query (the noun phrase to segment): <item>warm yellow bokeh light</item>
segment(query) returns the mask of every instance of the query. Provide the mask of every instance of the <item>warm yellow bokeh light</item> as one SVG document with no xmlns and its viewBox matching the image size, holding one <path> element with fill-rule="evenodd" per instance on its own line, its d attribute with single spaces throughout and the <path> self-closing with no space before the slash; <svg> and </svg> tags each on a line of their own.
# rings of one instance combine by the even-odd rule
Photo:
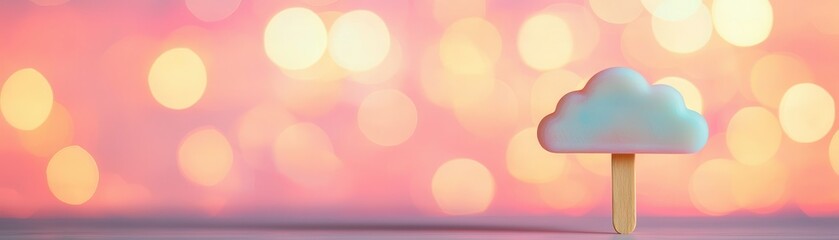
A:
<svg viewBox="0 0 839 240">
<path fill-rule="evenodd" d="M 759 165 L 769 160 L 775 155 L 779 148 L 782 136 L 781 127 L 777 119 L 773 113 L 766 109 L 761 107 L 746 107 L 736 112 L 729 122 L 726 132 L 726 143 L 734 159 L 746 165 Z"/>
<path fill-rule="evenodd" d="M 313 65 L 323 56 L 327 48 L 327 44 L 328 36 L 326 28 L 321 18 L 316 14 L 310 10 L 305 8 L 296 7 L 286 9 L 278 13 L 272 17 L 265 29 L 264 36 L 264 46 L 266 54 L 273 63 L 282 68 L 294 70 L 304 69 Z"/>
<path fill-rule="evenodd" d="M 412 100 L 400 91 L 390 89 L 373 92 L 364 99 L 358 109 L 357 119 L 360 130 L 369 140 L 379 145 L 386 146 L 391 146 L 398 145 L 406 141 L 413 135 L 417 122 L 417 110 Z"/>
<path fill-rule="evenodd" d="M 328 183 L 335 176 L 333 176 L 342 166 L 342 162 L 333 152 L 333 147 L 328 135 L 321 128 L 314 124 L 302 122 L 289 126 L 278 135 L 273 146 L 273 152 L 275 164 L 278 171 L 289 178 L 296 183 L 308 186 L 322 186 Z"/>
<path fill-rule="evenodd" d="M 46 171 L 47 182 L 50 190 L 57 199 L 65 203 L 72 205 L 79 205 L 88 201 L 96 192 L 100 176 L 96 161 L 86 150 L 79 146 L 73 145 L 62 149 L 55 153 L 48 163 Z"/>
<path fill-rule="evenodd" d="M 394 79 L 394 77 L 402 71 L 405 70 L 403 65 L 406 59 L 405 58 L 402 45 L 395 39 L 391 39 L 391 48 L 388 54 L 379 66 L 369 71 L 361 72 L 356 72 L 349 76 L 349 79 L 358 83 L 374 85 L 377 84 L 384 84 L 396 82 L 402 79 Z"/>
<path fill-rule="evenodd" d="M 697 51 L 704 47 L 710 39 L 713 32 L 711 16 L 708 10 L 704 5 L 700 5 L 700 7 L 691 15 L 681 20 L 668 20 L 655 17 L 652 20 L 652 28 L 656 41 L 665 49 L 672 52 L 685 54 Z"/>
<path fill-rule="evenodd" d="M 689 81 L 683 78 L 670 76 L 672 77 L 665 77 L 655 82 L 654 84 L 661 84 L 673 87 L 681 94 L 684 100 L 686 107 L 691 110 L 701 113 L 703 112 L 703 99 L 699 90 Z"/>
<path fill-rule="evenodd" d="M 596 15 L 601 19 L 607 22 L 615 24 L 625 24 L 631 22 L 640 16 L 644 9 L 641 0 L 589 0 L 589 4 Z"/>
<path fill-rule="evenodd" d="M 829 144 L 829 157 L 831 165 L 834 171 L 838 176 L 839 174 L 839 131 L 837 131 L 833 136 Z"/>
<path fill-rule="evenodd" d="M 590 8 L 584 3 L 576 3 L 564 2 L 551 5 L 545 8 L 542 12 L 560 16 L 568 26 L 572 35 L 573 48 L 570 61 L 586 59 L 590 58 L 592 53 L 600 42 L 601 30 L 599 25 L 599 21 Z"/>
<path fill-rule="evenodd" d="M 176 110 L 189 108 L 195 104 L 203 95 L 205 91 L 207 83 L 207 72 L 204 64 L 201 58 L 194 52 L 187 48 L 174 48 L 163 53 L 153 63 L 149 72 L 148 81 L 149 87 L 153 97 L 159 103 L 165 107 Z"/>
<path fill-rule="evenodd" d="M 531 113 L 531 118 L 534 124 L 538 124 L 545 116 L 555 111 L 558 102 L 561 97 L 570 92 L 581 89 L 581 83 L 585 82 L 580 76 L 575 73 L 562 69 L 546 72 L 538 77 L 533 84 L 530 95 Z"/>
<path fill-rule="evenodd" d="M 189 180 L 195 183 L 205 186 L 213 186 L 217 184 L 227 177 L 233 163 L 233 154 L 232 149 L 226 137 L 220 132 L 214 128 L 210 127 L 202 127 L 190 133 L 182 140 L 178 153 L 178 165 L 182 174 Z"/>
<path fill-rule="evenodd" d="M 736 46 L 745 47 L 757 45 L 765 40 L 769 35 L 773 26 L 773 9 L 769 0 L 714 0 L 712 4 L 711 9 L 715 29 L 724 40 Z"/>
<path fill-rule="evenodd" d="M 519 53 L 524 63 L 536 70 L 548 70 L 561 67 L 568 63 L 572 55 L 574 45 L 573 40 L 572 33 L 567 23 L 560 17 L 552 14 L 542 13 L 533 16 L 527 19 L 522 25 L 518 32 L 517 45 Z"/>
<path fill-rule="evenodd" d="M 732 192 L 732 182 L 736 162 L 725 159 L 714 159 L 702 163 L 691 176 L 689 192 L 691 200 L 696 208 L 705 214 L 717 216 L 725 215 L 737 209 L 737 205 Z"/>
<path fill-rule="evenodd" d="M 755 166 L 739 165 L 735 167 L 732 177 L 732 191 L 735 201 L 739 207 L 747 209 L 759 213 L 770 213 L 779 209 L 783 205 L 787 191 L 787 171 L 785 167 L 776 161 L 771 161 Z"/>
<path fill-rule="evenodd" d="M 486 0 L 433 0 L 433 15 L 436 21 L 441 24 L 447 25 L 459 19 L 473 17 L 484 17 L 486 12 Z"/>
<path fill-rule="evenodd" d="M 535 127 L 530 127 L 519 132 L 510 139 L 507 146 L 506 157 L 507 169 L 513 177 L 523 182 L 530 183 L 546 183 L 556 180 L 563 172 L 566 161 L 565 155 L 551 153 L 542 148 L 538 141 Z"/>
<path fill-rule="evenodd" d="M 493 74 L 489 73 L 481 74 L 456 74 L 443 68 L 439 54 L 439 49 L 435 46 L 430 46 L 424 53 L 421 60 L 419 73 L 421 87 L 424 94 L 428 100 L 441 107 L 449 108 L 453 108 L 457 105 L 461 105 L 472 104 L 483 100 L 492 93 L 496 85 L 496 81 Z"/>
<path fill-rule="evenodd" d="M 433 196 L 441 210 L 447 214 L 456 215 L 477 214 L 485 211 L 493 200 L 495 192 L 495 184 L 493 176 L 487 168 L 475 160 L 463 158 L 458 158 L 446 162 L 437 169 L 432 178 L 431 187 Z"/>
<path fill-rule="evenodd" d="M 817 141 L 823 138 L 831 129 L 834 123 L 835 117 L 835 104 L 831 94 L 818 85 L 810 83 L 804 83 L 795 85 L 787 90 L 781 99 L 778 114 L 781 126 L 785 133 L 794 141 L 802 143 L 809 143 Z"/>
<path fill-rule="evenodd" d="M 494 25 L 482 18 L 466 18 L 457 21 L 447 27 L 442 36 L 439 46 L 439 56 L 443 66 L 453 72 L 459 74 L 484 74 L 492 71 L 501 54 L 502 43 L 500 34 Z"/>
<path fill-rule="evenodd" d="M 628 63 L 632 65 L 644 66 L 649 69 L 665 69 L 677 67 L 678 61 L 672 61 L 679 56 L 663 48 L 656 40 L 652 28 L 652 17 L 644 15 L 639 19 L 628 24 L 624 27 L 621 36 L 621 44 L 620 49 Z"/>
<path fill-rule="evenodd" d="M 4 82 L 0 91 L 0 111 L 5 119 L 12 126 L 21 130 L 32 130 L 38 128 L 49 116 L 53 106 L 53 92 L 50 84 L 44 76 L 36 70 L 31 68 L 26 68 L 15 72 Z"/>
<path fill-rule="evenodd" d="M 49 157 L 62 148 L 70 145 L 73 140 L 74 131 L 73 120 L 67 109 L 58 103 L 54 103 L 50 116 L 47 119 L 42 125 L 35 129 L 30 131 L 19 131 L 18 133 L 22 147 L 34 155 L 42 157 Z"/>
<path fill-rule="evenodd" d="M 701 0 L 641 0 L 641 2 L 648 12 L 659 19 L 670 21 L 680 21 L 686 19 L 692 15 L 704 5 Z"/>
<path fill-rule="evenodd" d="M 242 0 L 216 0 L 212 1 L 200 0 L 185 0 L 186 5 L 190 12 L 197 18 L 203 21 L 208 22 L 220 21 L 228 17 L 236 11 Z"/>
<path fill-rule="evenodd" d="M 315 63 L 303 69 L 296 69 L 280 68 L 283 74 L 296 80 L 331 81 L 337 81 L 343 79 L 349 75 L 348 71 L 337 65 L 329 54 L 322 54 L 319 60 Z M 332 11 L 328 11 L 326 12 L 322 12 L 318 14 L 326 28 L 329 28 L 335 20 L 343 14 L 342 12 Z"/>
<path fill-rule="evenodd" d="M 753 95 L 760 103 L 768 107 L 774 108 L 778 107 L 780 101 L 785 91 L 797 83 L 810 82 L 813 77 L 810 69 L 802 60 L 793 55 L 782 53 L 773 53 L 765 56 L 756 61 L 752 67 L 750 74 L 750 84 Z"/>
<path fill-rule="evenodd" d="M 344 68 L 351 71 L 361 72 L 370 70 L 381 64 L 389 52 L 391 45 L 391 37 L 387 26 L 383 20 L 376 14 L 370 11 L 364 10 L 356 10 L 344 14 L 337 18 L 329 30 L 329 52 L 335 63 Z"/>
</svg>

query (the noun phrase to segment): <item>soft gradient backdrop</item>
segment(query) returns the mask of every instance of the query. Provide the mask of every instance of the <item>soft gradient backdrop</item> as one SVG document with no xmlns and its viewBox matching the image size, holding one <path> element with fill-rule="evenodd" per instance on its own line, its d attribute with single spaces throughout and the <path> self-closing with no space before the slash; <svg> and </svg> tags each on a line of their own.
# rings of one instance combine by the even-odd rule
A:
<svg viewBox="0 0 839 240">
<path fill-rule="evenodd" d="M 644 75 L 650 83 L 673 85 L 684 96 L 688 107 L 705 115 L 711 131 L 708 145 L 697 155 L 637 155 L 637 212 L 644 216 L 763 215 L 822 216 L 839 214 L 839 136 L 835 122 L 835 97 L 839 96 L 839 1 L 695 0 L 593 0 L 589 1 L 441 0 L 288 0 L 149 1 L 11 0 L 0 3 L 0 162 L 0 218 L 207 216 L 222 218 L 244 214 L 374 216 L 522 215 L 607 216 L 611 213 L 609 155 L 548 153 L 538 145 L 535 127 L 564 93 L 581 88 L 592 74 L 612 66 L 630 66 Z"/>
</svg>

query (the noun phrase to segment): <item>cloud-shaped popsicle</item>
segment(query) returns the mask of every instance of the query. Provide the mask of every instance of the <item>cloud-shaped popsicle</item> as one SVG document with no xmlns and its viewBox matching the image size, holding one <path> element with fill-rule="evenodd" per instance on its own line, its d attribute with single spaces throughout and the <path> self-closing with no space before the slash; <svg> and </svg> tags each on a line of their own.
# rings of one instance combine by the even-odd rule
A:
<svg viewBox="0 0 839 240">
<path fill-rule="evenodd" d="M 537 134 L 540 144 L 547 150 L 552 152 L 581 153 L 691 153 L 699 151 L 706 143 L 708 136 L 708 127 L 704 118 L 698 113 L 686 108 L 682 96 L 674 88 L 664 85 L 651 85 L 636 71 L 623 67 L 605 69 L 593 76 L 582 90 L 571 92 L 562 97 L 557 105 L 556 111 L 548 115 L 540 122 Z"/>
</svg>

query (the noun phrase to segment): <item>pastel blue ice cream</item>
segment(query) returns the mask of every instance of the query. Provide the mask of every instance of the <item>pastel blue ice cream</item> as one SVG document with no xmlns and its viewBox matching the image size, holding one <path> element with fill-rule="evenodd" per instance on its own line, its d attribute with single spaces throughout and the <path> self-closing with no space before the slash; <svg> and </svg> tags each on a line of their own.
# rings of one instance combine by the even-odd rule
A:
<svg viewBox="0 0 839 240">
<path fill-rule="evenodd" d="M 562 97 L 557 105 L 556 111 L 543 118 L 539 125 L 537 136 L 542 147 L 551 152 L 576 153 L 692 153 L 701 150 L 708 140 L 708 126 L 703 116 L 694 111 L 687 109 L 679 92 L 670 86 L 662 85 L 651 85 L 637 72 L 629 68 L 616 67 L 604 70 L 594 75 L 583 89 L 569 93 Z"/>
</svg>

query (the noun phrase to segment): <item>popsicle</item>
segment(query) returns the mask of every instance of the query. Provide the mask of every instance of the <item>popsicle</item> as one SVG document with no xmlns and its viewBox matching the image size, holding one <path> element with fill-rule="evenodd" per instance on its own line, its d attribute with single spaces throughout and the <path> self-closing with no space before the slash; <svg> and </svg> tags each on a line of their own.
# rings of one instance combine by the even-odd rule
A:
<svg viewBox="0 0 839 240">
<path fill-rule="evenodd" d="M 677 90 L 665 85 L 651 85 L 637 71 L 624 67 L 616 67 L 603 70 L 593 76 L 582 90 L 570 92 L 560 99 L 554 112 L 544 117 L 538 127 L 537 137 L 542 147 L 551 152 L 560 153 L 612 153 L 612 211 L 613 225 L 616 232 L 626 234 L 633 232 L 636 226 L 635 175 L 634 168 L 635 154 L 644 153 L 695 153 L 703 148 L 708 139 L 708 126 L 702 115 L 685 107 L 684 100 Z"/>
</svg>

